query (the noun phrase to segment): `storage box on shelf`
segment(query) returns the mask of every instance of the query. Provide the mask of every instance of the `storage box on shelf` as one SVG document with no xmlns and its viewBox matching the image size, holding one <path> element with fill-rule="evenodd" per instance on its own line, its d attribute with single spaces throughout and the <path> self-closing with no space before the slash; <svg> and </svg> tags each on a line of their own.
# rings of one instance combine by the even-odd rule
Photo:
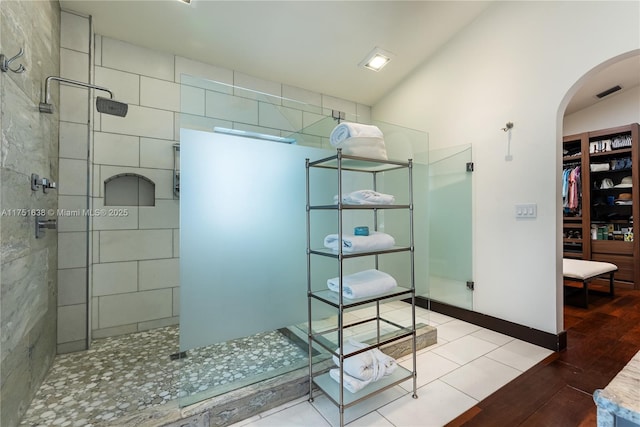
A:
<svg viewBox="0 0 640 427">
<path fill-rule="evenodd" d="M 373 159 L 344 155 L 338 149 L 336 155 L 314 161 L 306 160 L 307 192 L 307 255 L 308 327 L 309 355 L 316 347 L 330 354 L 338 362 L 340 375 L 335 379 L 331 377 L 329 372 L 314 372 L 313 360 L 309 360 L 310 391 L 309 400 L 313 400 L 314 384 L 338 407 L 340 414 L 340 425 L 344 426 L 344 409 L 407 380 L 413 380 L 413 397 L 417 397 L 416 390 L 416 340 L 412 173 L 412 161 L 400 162 Z M 376 190 L 385 174 L 405 172 L 408 179 L 407 200 L 389 204 L 374 204 L 360 205 L 343 203 L 341 197 L 334 203 L 323 201 L 311 203 L 311 170 L 315 168 L 334 175 L 337 195 L 346 194 L 345 174 L 369 175 L 372 189 Z M 410 338 L 412 349 L 412 370 L 398 365 L 393 372 L 355 392 L 345 389 L 345 376 L 344 367 L 352 357 L 356 357 L 366 351 L 380 348 L 390 343 Z M 346 298 L 343 291 L 346 263 L 366 261 L 376 270 L 383 264 L 383 257 L 408 256 L 407 283 L 401 283 L 389 290 L 360 298 Z M 397 242 L 394 246 L 379 250 L 350 252 L 343 249 L 342 241 L 347 233 L 346 224 L 350 216 L 355 214 L 361 220 L 364 214 L 373 232 L 377 232 L 389 212 L 406 212 L 406 227 L 408 240 Z M 316 226 L 313 216 L 322 212 L 334 212 L 336 221 L 334 227 L 338 228 L 336 249 L 324 248 L 317 242 L 318 234 L 311 232 Z M 385 317 L 382 308 L 382 304 L 396 300 L 411 301 L 411 324 L 401 324 Z M 316 266 L 328 261 L 337 264 L 339 287 L 338 292 L 327 289 L 326 278 L 315 270 L 322 270 Z M 314 311 L 317 303 L 324 309 L 334 309 L 337 315 L 326 321 L 314 319 Z M 363 349 L 343 351 L 350 335 L 367 337 L 359 341 L 365 344 Z M 367 306 L 368 318 L 349 316 L 350 311 Z"/>
</svg>

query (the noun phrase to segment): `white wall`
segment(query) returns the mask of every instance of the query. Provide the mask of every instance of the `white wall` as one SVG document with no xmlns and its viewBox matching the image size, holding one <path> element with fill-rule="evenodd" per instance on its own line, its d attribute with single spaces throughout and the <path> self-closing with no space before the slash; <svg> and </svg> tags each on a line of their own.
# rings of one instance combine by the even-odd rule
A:
<svg viewBox="0 0 640 427">
<path fill-rule="evenodd" d="M 640 48 L 639 2 L 498 2 L 491 7 L 373 108 L 373 118 L 427 131 L 432 149 L 471 142 L 475 162 L 474 185 L 474 310 L 551 333 L 562 331 L 561 273 L 559 231 L 559 142 L 562 135 L 561 116 L 577 81 L 597 65 L 615 56 Z M 536 220 L 515 220 L 513 207 L 517 203 L 537 203 L 538 215 Z M 515 123 L 510 144 L 513 161 L 506 161 L 507 134 L 500 130 L 509 120 Z"/>
<path fill-rule="evenodd" d="M 573 135 L 583 132 L 625 125 L 632 123 L 640 123 L 640 86 L 636 86 L 618 94 L 612 95 L 589 107 L 578 111 L 564 117 L 563 124 L 563 135 Z"/>
</svg>

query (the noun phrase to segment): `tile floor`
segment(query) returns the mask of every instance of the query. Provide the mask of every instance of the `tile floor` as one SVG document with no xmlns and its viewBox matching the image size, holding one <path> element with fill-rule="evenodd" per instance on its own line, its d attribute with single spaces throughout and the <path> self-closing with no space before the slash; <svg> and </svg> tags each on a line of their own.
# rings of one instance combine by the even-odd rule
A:
<svg viewBox="0 0 640 427">
<path fill-rule="evenodd" d="M 437 326 L 438 343 L 417 353 L 418 399 L 411 398 L 411 380 L 404 383 L 349 408 L 345 412 L 345 423 L 351 427 L 382 426 L 410 427 L 415 426 L 442 426 L 456 417 L 552 353 L 552 351 L 437 313 L 417 308 L 416 321 Z M 306 398 L 301 398 L 233 425 L 233 427 L 285 427 L 292 426 L 315 427 L 339 426 L 339 416 L 337 407 L 319 392 L 311 404 Z M 384 307 L 385 317 L 402 322 L 408 322 L 410 310 L 403 302 L 391 302 Z M 398 360 L 401 364 L 411 369 L 411 356 Z M 353 316 L 365 315 L 367 308 L 357 312 L 352 312 Z"/>
</svg>

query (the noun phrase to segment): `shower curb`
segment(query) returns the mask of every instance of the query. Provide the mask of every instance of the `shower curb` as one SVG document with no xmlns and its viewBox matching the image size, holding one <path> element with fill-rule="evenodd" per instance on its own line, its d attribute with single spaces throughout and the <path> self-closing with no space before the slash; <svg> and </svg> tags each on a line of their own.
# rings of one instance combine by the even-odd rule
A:
<svg viewBox="0 0 640 427">
<path fill-rule="evenodd" d="M 118 420 L 118 426 L 153 427 L 222 427 L 231 425 L 287 403 L 309 395 L 309 371 L 306 367 L 266 380 L 181 408 L 176 400 L 159 407 L 154 407 Z M 437 329 L 432 326 L 420 324 L 417 328 L 416 348 L 419 350 L 435 344 L 437 340 Z M 411 354 L 411 336 L 382 347 L 385 353 L 396 359 Z M 314 364 L 314 372 L 321 372 L 334 366 L 332 360 L 328 359 Z"/>
</svg>

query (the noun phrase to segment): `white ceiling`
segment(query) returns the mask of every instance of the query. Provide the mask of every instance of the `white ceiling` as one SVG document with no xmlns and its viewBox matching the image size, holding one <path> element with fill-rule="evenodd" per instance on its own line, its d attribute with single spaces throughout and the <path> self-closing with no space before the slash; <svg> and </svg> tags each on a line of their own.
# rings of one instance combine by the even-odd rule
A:
<svg viewBox="0 0 640 427">
<path fill-rule="evenodd" d="M 367 105 L 372 105 L 440 49 L 458 32 L 491 6 L 491 1 L 309 1 L 231 1 L 193 0 L 190 6 L 175 0 L 118 1 L 89 0 L 60 0 L 62 8 L 93 16 L 95 33 L 234 70 L 250 75 L 358 102 Z M 596 100 L 592 95 L 619 83 L 626 89 L 640 83 L 640 60 L 601 74 L 599 81 L 587 82 L 566 111 L 583 108 Z M 376 46 L 396 55 L 380 73 L 361 68 L 357 65 Z M 627 80 L 619 81 L 623 74 Z M 631 72 L 629 65 L 636 67 Z"/>
</svg>

